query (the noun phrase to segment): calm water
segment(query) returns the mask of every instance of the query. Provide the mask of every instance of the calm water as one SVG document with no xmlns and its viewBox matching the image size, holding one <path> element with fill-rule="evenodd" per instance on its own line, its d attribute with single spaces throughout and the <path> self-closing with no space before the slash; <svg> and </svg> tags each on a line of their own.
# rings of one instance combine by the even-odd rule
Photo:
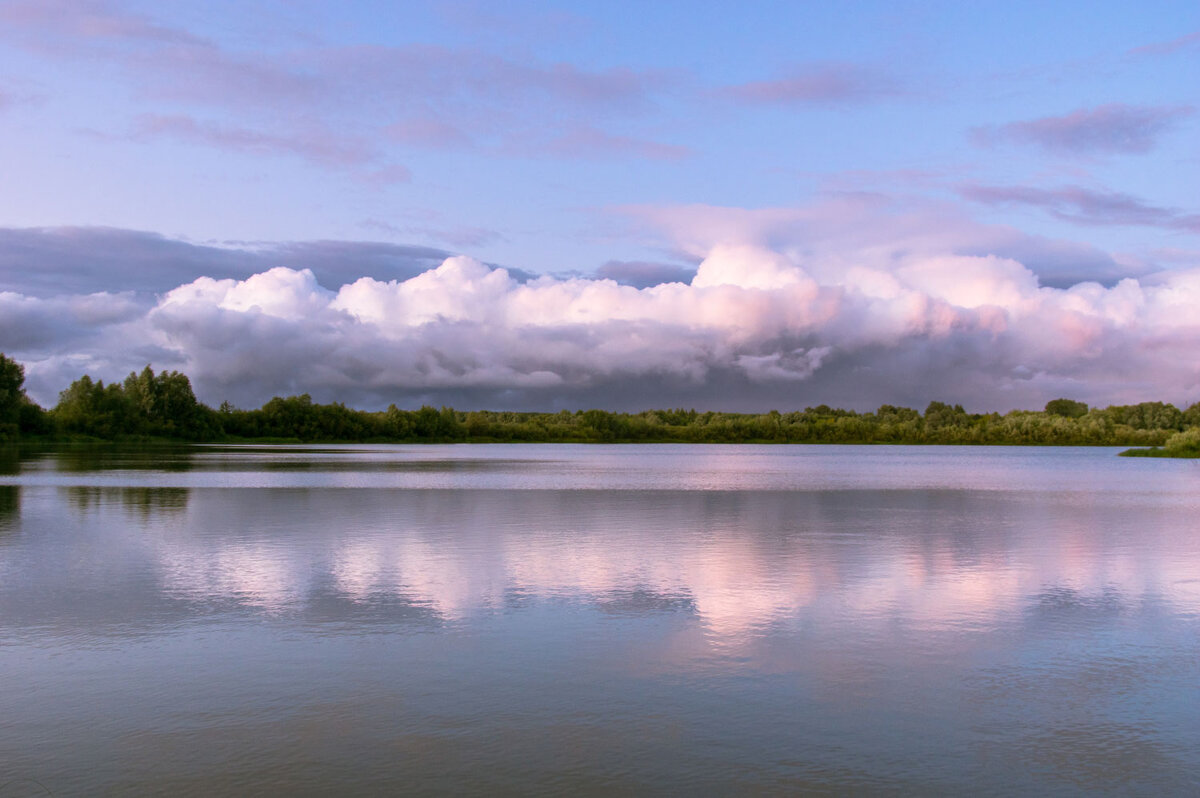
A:
<svg viewBox="0 0 1200 798">
<path fill-rule="evenodd" d="M 1116 458 L 1114 449 L 850 447 L 496 446 L 208 448 L 0 454 L 0 796 L 126 793 L 457 794 L 1051 794 L 1190 795 L 1200 791 L 1200 471 L 1197 462 Z"/>
</svg>

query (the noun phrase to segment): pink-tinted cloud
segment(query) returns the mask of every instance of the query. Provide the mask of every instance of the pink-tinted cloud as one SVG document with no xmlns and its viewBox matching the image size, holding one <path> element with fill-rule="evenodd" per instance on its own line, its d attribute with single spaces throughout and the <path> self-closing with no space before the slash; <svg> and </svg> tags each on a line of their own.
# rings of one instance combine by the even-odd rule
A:
<svg viewBox="0 0 1200 798">
<path fill-rule="evenodd" d="M 486 107 L 540 103 L 630 111 L 648 104 L 650 90 L 662 84 L 663 77 L 623 68 L 588 70 L 570 64 L 515 60 L 476 50 L 427 45 L 384 46 L 376 45 L 298 48 L 278 53 L 258 53 L 248 56 L 218 48 L 160 48 L 134 63 L 138 67 L 158 66 L 159 73 L 138 75 L 159 96 L 229 105 L 265 104 L 286 110 L 293 102 L 319 102 L 334 108 L 357 107 L 369 100 L 376 111 L 417 107 L 426 109 L 422 119 L 465 103 L 481 103 Z"/>
<path fill-rule="evenodd" d="M 11 28 L 20 28 L 36 36 L 26 44 L 35 45 L 45 39 L 103 42 L 107 41 L 148 42 L 170 45 L 206 45 L 205 41 L 185 31 L 160 25 L 142 15 L 122 11 L 101 0 L 7 0 L 0 7 L 0 21 Z"/>
<path fill-rule="evenodd" d="M 624 68 L 589 70 L 570 64 L 515 60 L 475 50 L 423 45 L 393 46 L 363 45 L 335 47 L 312 46 L 242 55 L 178 28 L 168 27 L 102 2 L 63 2 L 59 0 L 16 0 L 0 7 L 0 21 L 8 24 L 0 35 L 23 47 L 43 50 L 57 57 L 101 57 L 133 69 L 135 78 L 158 95 L 223 104 L 264 103 L 275 106 L 301 100 L 339 104 L 360 100 L 367 93 L 378 102 L 405 98 L 513 100 L 535 94 L 556 101 L 609 107 L 633 106 L 646 102 L 649 88 L 661 85 L 666 77 Z"/>
<path fill-rule="evenodd" d="M 340 167 L 357 166 L 369 163 L 379 156 L 366 142 L 354 141 L 320 129 L 300 134 L 278 134 L 236 126 L 229 126 L 181 114 L 171 115 L 145 115 L 137 121 L 135 135 L 142 137 L 168 137 L 230 150 L 260 154 L 288 154 L 298 156 L 319 164 Z M 404 179 L 408 177 L 406 170 L 398 175 Z"/>
<path fill-rule="evenodd" d="M 468 147 L 533 155 L 569 152 L 637 158 L 679 158 L 683 148 L 609 130 L 611 121 L 635 119 L 654 105 L 654 94 L 672 83 L 670 76 L 621 67 L 590 69 L 567 63 L 509 57 L 474 49 L 419 44 L 330 46 L 308 44 L 249 52 L 223 46 L 105 3 L 88 1 L 76 15 L 70 3 L 18 1 L 2 7 L 0 39 L 56 60 L 83 60 L 121 69 L 136 99 L 154 101 L 154 114 L 174 122 L 145 124 L 199 142 L 234 149 L 288 151 L 324 164 L 364 160 L 365 143 L 330 133 L 351 128 L 381 151 L 395 143 L 417 147 Z M 195 121 L 200 107 L 223 118 L 222 126 Z"/>
<path fill-rule="evenodd" d="M 650 160 L 677 160 L 691 155 L 691 150 L 687 147 L 608 133 L 590 126 L 577 126 L 551 140 L 546 147 L 547 151 L 564 157 L 579 158 L 633 157 Z"/>
<path fill-rule="evenodd" d="M 942 397 L 989 409 L 1039 405 L 1066 389 L 1090 402 L 1183 397 L 1196 390 L 1200 332 L 1192 311 L 1200 290 L 1200 273 L 1193 269 L 1146 283 L 1127 279 L 1109 289 L 1089 282 L 1063 290 L 1041 287 L 1030 270 L 1010 259 L 935 254 L 880 261 L 866 255 L 850 268 L 801 268 L 786 253 L 745 243 L 714 247 L 689 284 L 671 283 L 640 289 L 604 280 L 543 278 L 525 283 L 470 259 L 457 258 L 403 281 L 358 280 L 331 292 L 309 272 L 277 267 L 241 280 L 200 278 L 164 294 L 152 308 L 116 305 L 110 298 L 53 300 L 78 309 L 68 330 L 48 301 L 0 294 L 0 301 L 21 324 L 0 330 L 0 346 L 12 356 L 33 355 L 31 384 L 52 396 L 41 361 L 67 353 L 119 376 L 145 363 L 132 346 L 149 342 L 192 376 L 203 397 L 254 405 L 274 394 L 306 390 L 321 398 L 376 403 L 399 399 L 538 405 L 590 402 L 617 407 L 703 402 L 727 407 L 802 406 L 823 401 L 873 406 L 885 401 L 918 404 Z"/>
<path fill-rule="evenodd" d="M 1200 264 L 1142 278 L 1048 288 L 1012 251 L 1022 245 L 1037 257 L 1036 241 L 958 218 L 942 206 L 921 206 L 877 195 L 851 195 L 805 207 L 756 210 L 695 206 L 641 209 L 641 217 L 702 260 L 691 279 L 638 287 L 582 277 L 526 279 L 465 257 L 449 257 L 434 268 L 427 255 L 391 246 L 320 242 L 256 253 L 217 251 L 141 236 L 137 251 L 190 256 L 232 276 L 187 278 L 154 299 L 58 294 L 36 297 L 21 289 L 0 294 L 0 351 L 28 362 L 31 390 L 45 402 L 85 368 L 106 381 L 149 363 L 188 371 L 204 399 L 253 406 L 276 394 L 309 390 L 315 398 L 378 406 L 394 402 L 500 407 L 603 406 L 630 409 L 679 405 L 755 409 L 825 403 L 867 408 L 886 402 L 922 406 L 933 397 L 994 410 L 1040 406 L 1054 396 L 1071 395 L 1093 403 L 1184 399 L 1200 387 L 1200 329 L 1194 314 L 1200 295 Z M 354 279 L 352 270 L 378 258 L 388 265 L 383 276 Z M 649 274 L 653 265 L 610 264 L 611 276 Z M 339 264 L 335 282 L 323 280 L 305 264 Z M 396 274 L 394 261 L 419 256 L 425 265 Z M 17 246 L 48 237 L 21 232 L 13 240 Z M 81 243 L 122 239 L 108 234 Z"/>
<path fill-rule="evenodd" d="M 406 167 L 399 164 L 386 164 L 355 174 L 358 180 L 368 185 L 380 188 L 411 182 L 413 173 Z"/>
<path fill-rule="evenodd" d="M 1110 282 L 1149 270 L 1132 268 L 1091 245 L 1031 235 L 1007 226 L 982 224 L 965 215 L 962 205 L 919 199 L 911 195 L 891 196 L 863 191 L 830 194 L 822 201 L 800 207 L 748 209 L 703 205 L 679 206 L 628 206 L 614 210 L 633 220 L 639 232 L 685 259 L 702 260 L 714 247 L 735 242 L 748 242 L 782 252 L 807 268 L 823 272 L 866 265 L 884 268 L 899 258 L 951 253 L 966 256 L 996 256 L 1017 260 L 1036 272 L 1043 284 L 1066 286 L 1085 280 Z"/>
<path fill-rule="evenodd" d="M 1055 189 L 1044 189 L 1026 186 L 1003 186 L 968 184 L 959 187 L 959 194 L 965 198 L 988 205 L 1024 205 L 1041 209 L 1059 219 L 1085 225 L 1126 225 L 1154 227 L 1200 233 L 1200 214 L 1182 212 L 1176 209 L 1151 205 L 1134 196 L 1118 192 L 1099 191 L 1077 186 L 1066 186 Z"/>
<path fill-rule="evenodd" d="M 887 73 L 852 63 L 822 63 L 801 66 L 774 80 L 755 81 L 728 87 L 723 91 L 726 95 L 742 102 L 753 104 L 796 105 L 826 105 L 860 103 L 897 95 L 903 92 L 895 77 Z"/>
<path fill-rule="evenodd" d="M 388 138 L 399 143 L 416 147 L 436 149 L 469 148 L 475 145 L 474 139 L 460 127 L 448 121 L 432 117 L 406 119 L 387 126 L 384 131 Z"/>
<path fill-rule="evenodd" d="M 0 7 L 0 39 L 7 38 L 17 46 L 33 50 L 57 60 L 73 59 L 112 64 L 124 68 L 137 92 L 158 98 L 207 102 L 227 107 L 262 105 L 279 107 L 288 103 L 311 102 L 327 97 L 333 87 L 327 85 L 318 72 L 292 60 L 286 53 L 269 58 L 258 55 L 242 56 L 181 28 L 167 26 L 103 0 L 16 0 Z"/>
<path fill-rule="evenodd" d="M 1166 55 L 1181 51 L 1200 48 L 1200 31 L 1195 31 L 1170 40 L 1152 43 L 1134 48 L 1128 51 L 1130 55 L 1141 56 Z"/>
<path fill-rule="evenodd" d="M 1109 104 L 1093 108 L 1076 110 L 1069 114 L 972 129 L 972 139 L 984 146 L 1007 142 L 1036 145 L 1054 153 L 1079 154 L 1132 154 L 1149 152 L 1156 145 L 1158 137 L 1194 111 L 1191 107 L 1149 107 L 1118 104 Z"/>
</svg>

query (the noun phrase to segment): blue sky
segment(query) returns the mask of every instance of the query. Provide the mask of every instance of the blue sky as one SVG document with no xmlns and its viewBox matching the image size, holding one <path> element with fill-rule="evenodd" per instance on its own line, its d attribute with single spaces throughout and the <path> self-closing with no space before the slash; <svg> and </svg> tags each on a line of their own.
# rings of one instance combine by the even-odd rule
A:
<svg viewBox="0 0 1200 798">
<path fill-rule="evenodd" d="M 507 313 L 500 325 L 515 341 L 549 347 L 576 334 L 602 341 L 659 282 L 689 282 L 707 309 L 686 320 L 672 310 L 696 297 L 664 299 L 637 319 L 648 346 L 664 347 L 730 310 L 704 285 L 736 286 L 788 308 L 806 300 L 780 288 L 810 280 L 824 293 L 807 314 L 739 339 L 746 324 L 722 315 L 686 366 L 655 362 L 625 370 L 580 351 L 528 364 L 506 351 L 442 352 L 431 322 L 486 324 L 480 316 L 441 313 L 390 332 L 341 299 L 329 306 L 360 325 L 328 333 L 340 343 L 324 357 L 409 359 L 392 371 L 329 366 L 324 376 L 305 373 L 317 395 L 378 404 L 390 397 L 528 406 L 619 399 L 750 407 L 787 401 L 919 402 L 936 389 L 977 405 L 1035 402 L 1059 390 L 1109 402 L 1150 394 L 1183 402 L 1199 390 L 1195 365 L 1114 380 L 1108 359 L 1186 346 L 1192 271 L 1200 267 L 1200 138 L 1200 7 L 1193 3 L 567 3 L 69 2 L 0 0 L 0 287 L 15 305 L 0 327 L 0 347 L 28 363 L 31 389 L 45 401 L 84 368 L 110 380 L 140 360 L 189 371 L 210 401 L 229 393 L 248 403 L 300 385 L 260 379 L 248 354 L 244 373 L 217 365 L 161 321 L 169 294 L 201 277 L 240 281 L 274 267 L 314 273 L 313 287 L 332 293 L 364 276 L 391 290 L 454 255 L 506 270 L 512 284 L 479 307 L 506 306 L 537 274 L 583 293 L 604 277 L 632 290 L 575 317 L 536 322 Z M 1011 283 L 1014 263 L 1034 276 L 1008 304 L 965 304 L 954 282 L 987 258 Z M 912 291 L 961 315 L 940 339 L 941 310 L 925 310 L 865 343 L 842 330 L 850 318 L 916 314 Z M 1146 324 L 1113 310 L 1122 278 L 1138 285 L 1142 312 L 1180 312 L 1180 326 L 1143 341 Z M 984 369 L 958 377 L 942 346 L 968 332 L 974 353 L 1004 351 Z M 1063 326 L 1090 330 L 1071 359 L 1026 348 Z M 900 276 L 888 310 L 867 308 L 880 292 L 850 274 L 857 267 Z M 885 363 L 912 357 L 927 365 L 923 380 L 898 380 Z M 769 379 L 747 365 L 771 358 L 808 364 Z M 369 355 L 343 351 L 367 326 L 379 335 Z M 445 379 L 422 378 L 421 357 L 449 359 Z M 39 328 L 64 315 L 53 303 L 91 308 L 70 325 Z M 861 306 L 824 315 L 830 297 L 859 297 Z M 466 287 L 447 284 L 431 306 L 459 302 Z M 1047 304 L 1092 320 L 1046 321 Z M 742 278 L 765 268 L 787 271 L 795 280 Z M 1060 293 L 1098 280 L 1104 294 Z M 236 303 L 226 294 L 207 296 L 224 314 Z M 947 275 L 934 288 L 913 270 Z M 960 269 L 936 266 L 947 258 L 973 259 Z M 998 307 L 1005 323 L 983 318 Z"/>
</svg>

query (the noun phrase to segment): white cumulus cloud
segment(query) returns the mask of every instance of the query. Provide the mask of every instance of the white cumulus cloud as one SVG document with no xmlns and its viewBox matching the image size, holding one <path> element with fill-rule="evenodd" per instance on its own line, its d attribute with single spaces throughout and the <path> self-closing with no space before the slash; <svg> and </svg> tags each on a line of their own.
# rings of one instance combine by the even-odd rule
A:
<svg viewBox="0 0 1200 798">
<path fill-rule="evenodd" d="M 406 279 L 360 278 L 331 290 L 305 268 L 274 267 L 242 279 L 199 277 L 147 302 L 116 293 L 39 299 L 11 292 L 0 294 L 0 349 L 28 362 L 33 395 L 44 403 L 85 369 L 100 379 L 116 379 L 148 363 L 189 373 L 203 400 L 256 406 L 272 396 L 309 391 L 319 401 L 339 400 L 361 407 L 446 403 L 461 407 L 517 408 L 690 406 L 750 410 L 824 403 L 868 409 L 885 402 L 920 406 L 932 399 L 959 401 L 979 410 L 1037 407 L 1053 396 L 1068 395 L 1098 404 L 1159 399 L 1185 404 L 1200 397 L 1200 267 L 1126 279 L 1108 287 L 1089 281 L 1062 288 L 1043 286 L 1034 271 L 1009 256 L 960 254 L 930 245 L 883 253 L 878 240 L 825 257 L 773 236 L 741 235 L 732 222 L 708 248 L 690 283 L 671 282 L 640 288 L 594 277 L 518 279 L 508 272 L 459 255 Z"/>
</svg>

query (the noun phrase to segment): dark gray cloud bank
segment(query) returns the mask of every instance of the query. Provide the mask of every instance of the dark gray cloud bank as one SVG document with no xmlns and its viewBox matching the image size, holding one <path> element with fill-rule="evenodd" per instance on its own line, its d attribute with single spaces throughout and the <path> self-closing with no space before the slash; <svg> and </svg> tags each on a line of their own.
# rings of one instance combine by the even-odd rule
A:
<svg viewBox="0 0 1200 798">
<path fill-rule="evenodd" d="M 383 280 L 406 279 L 438 265 L 453 253 L 430 247 L 367 242 L 327 241 L 287 242 L 229 242 L 224 246 L 184 242 L 154 233 L 102 227 L 51 227 L 43 228 L 0 228 L 0 290 L 40 297 L 101 292 L 164 292 L 202 276 L 241 279 L 276 266 L 311 270 L 323 285 L 337 286 L 365 276 Z"/>
<path fill-rule="evenodd" d="M 919 406 L 938 398 L 984 411 L 1038 406 L 1060 394 L 1098 403 L 1162 399 L 1184 404 L 1200 397 L 1200 265 L 1185 256 L 1172 272 L 1122 265 L 1097 249 L 948 218 L 939 208 L 900 211 L 856 195 L 805 208 L 752 211 L 704 206 L 626 209 L 699 267 L 644 261 L 609 261 L 588 277 L 535 277 L 430 248 L 350 242 L 200 245 L 135 231 L 80 228 L 0 230 L 0 350 L 27 363 L 30 393 L 44 404 L 83 372 L 111 381 L 145 365 L 188 372 L 204 402 L 257 406 L 272 396 L 303 392 L 365 408 L 449 404 L 462 408 L 546 409 L 596 407 L 630 410 L 667 406 L 746 410 L 789 409 L 824 403 L 869 410 L 885 402 Z M 1052 210 L 1085 211 L 1086 194 L 1021 193 L 978 189 L 976 200 L 1046 202 Z M 1104 213 L 1127 213 L 1119 201 Z"/>
</svg>

